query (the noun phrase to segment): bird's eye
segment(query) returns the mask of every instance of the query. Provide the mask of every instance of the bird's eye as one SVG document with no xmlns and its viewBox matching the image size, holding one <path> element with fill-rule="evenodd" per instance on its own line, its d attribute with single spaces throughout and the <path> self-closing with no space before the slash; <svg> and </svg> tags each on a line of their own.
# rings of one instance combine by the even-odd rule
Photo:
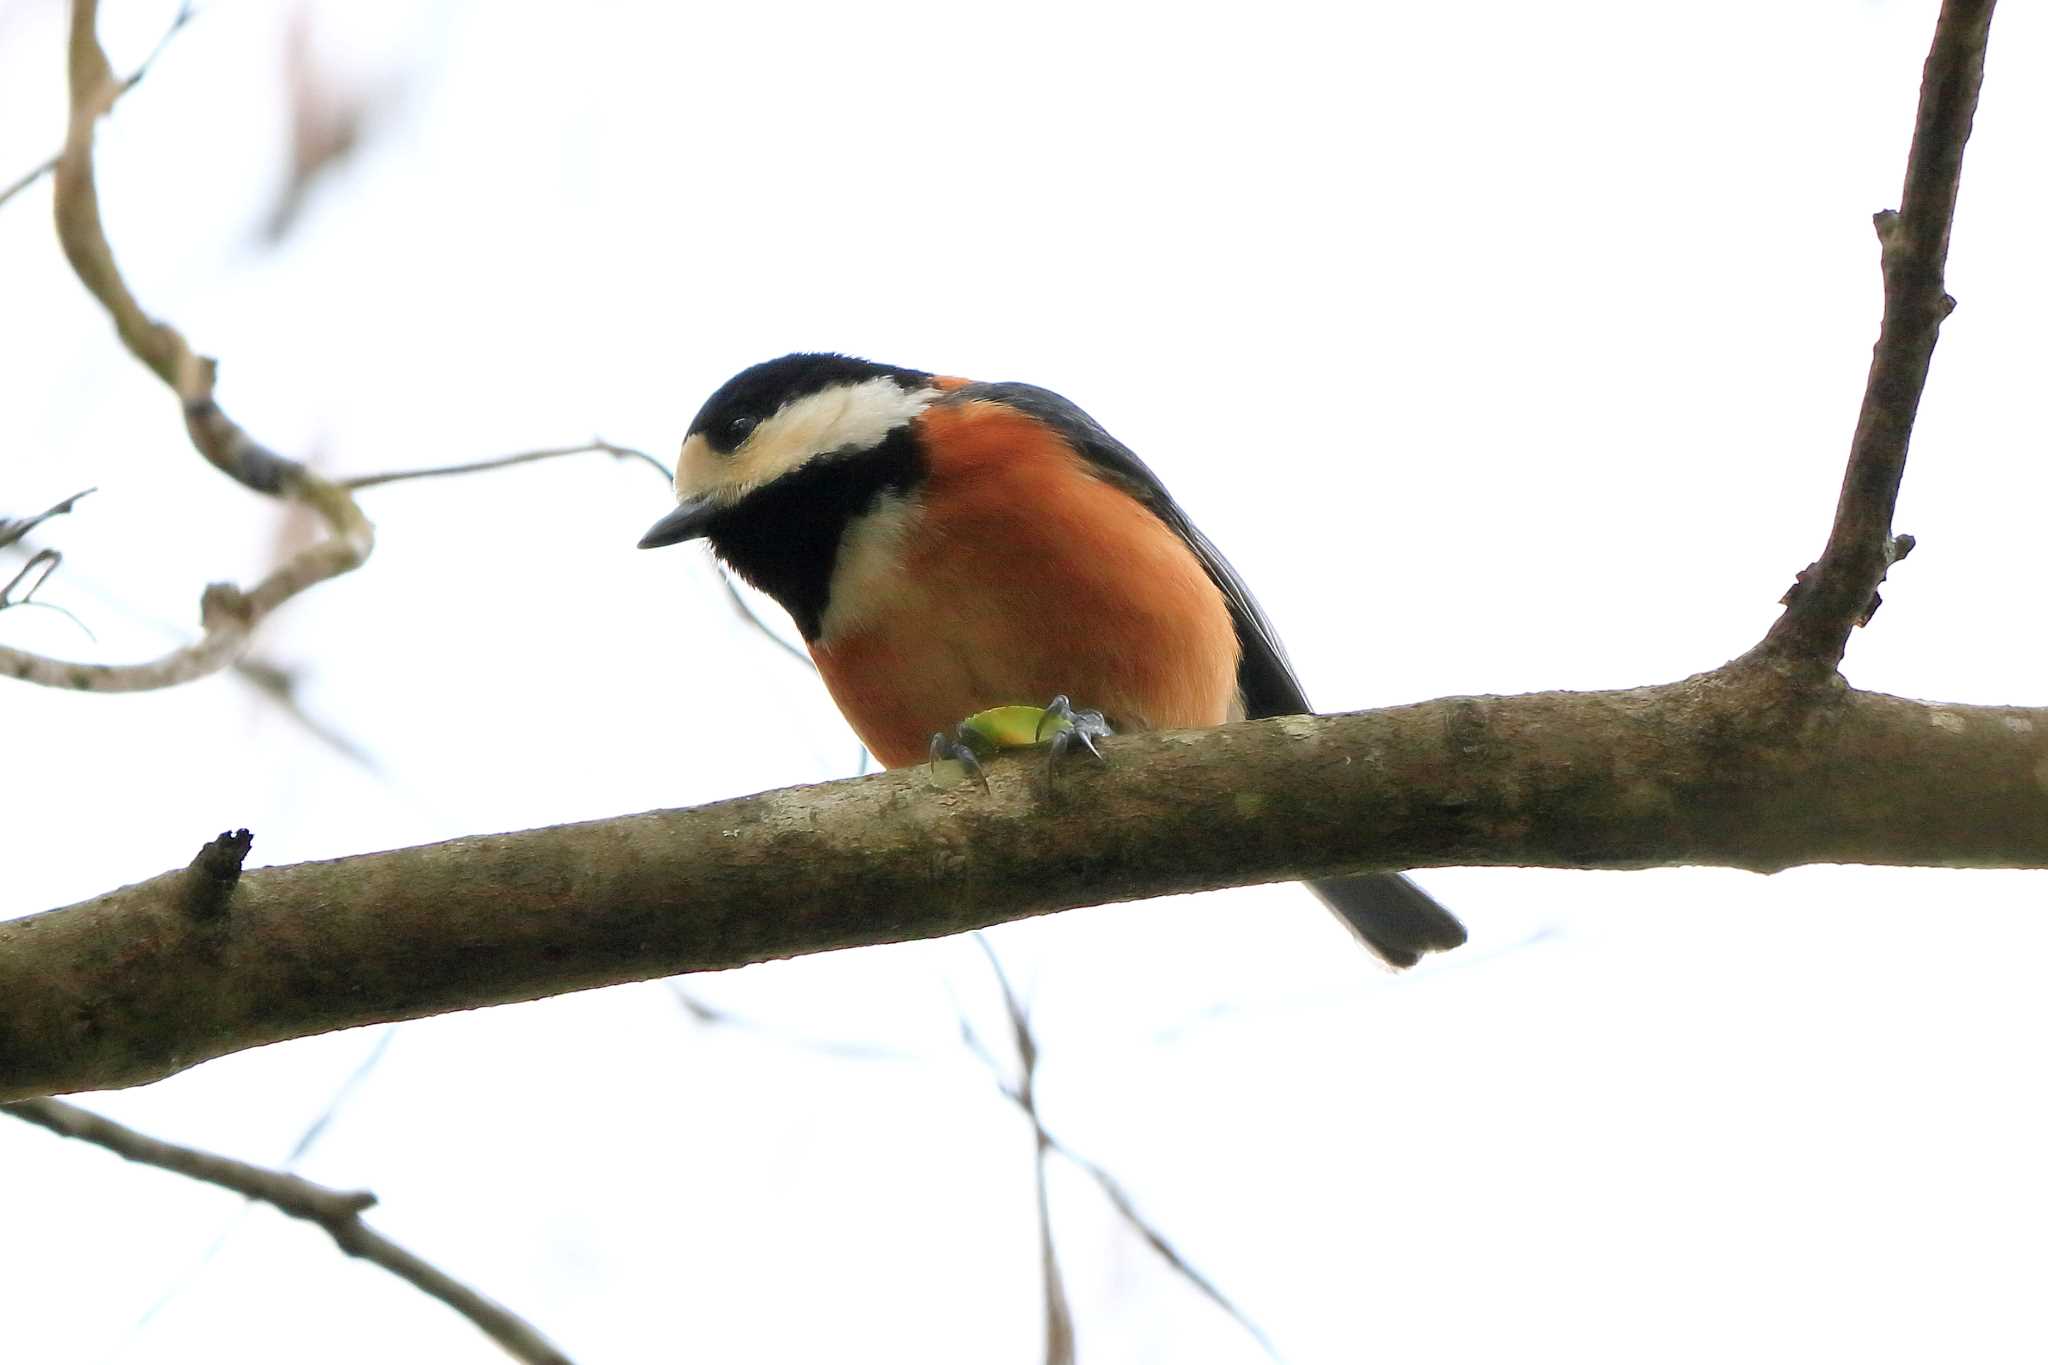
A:
<svg viewBox="0 0 2048 1365">
<path fill-rule="evenodd" d="M 723 431 L 723 444 L 728 449 L 736 449 L 758 425 L 758 419 L 750 415 L 741 415 L 728 420 Z"/>
</svg>

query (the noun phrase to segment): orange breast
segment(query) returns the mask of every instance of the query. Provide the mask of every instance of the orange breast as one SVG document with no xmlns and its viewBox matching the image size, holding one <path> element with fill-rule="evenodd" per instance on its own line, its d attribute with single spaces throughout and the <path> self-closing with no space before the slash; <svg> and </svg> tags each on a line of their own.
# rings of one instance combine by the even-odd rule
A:
<svg viewBox="0 0 2048 1365">
<path fill-rule="evenodd" d="M 857 602 L 833 599 L 825 636 L 810 649 L 831 694 L 864 742 L 889 767 L 923 761 L 931 735 L 988 706 L 1043 703 L 1064 692 L 1077 706 L 1101 709 L 1120 728 L 1167 728 L 1221 724 L 1235 695 L 1239 644 L 1224 599 L 1186 543 L 1128 494 L 1102 480 L 1039 420 L 996 403 L 941 404 L 920 418 L 928 439 L 930 474 L 894 554 L 900 567 Z"/>
</svg>

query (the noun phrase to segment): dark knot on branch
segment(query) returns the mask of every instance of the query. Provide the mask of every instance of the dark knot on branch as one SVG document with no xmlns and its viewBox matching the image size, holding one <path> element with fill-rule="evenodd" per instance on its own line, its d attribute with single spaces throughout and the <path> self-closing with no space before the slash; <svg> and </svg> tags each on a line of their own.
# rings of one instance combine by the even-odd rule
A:
<svg viewBox="0 0 2048 1365">
<path fill-rule="evenodd" d="M 222 833 L 202 847 L 186 870 L 183 900 L 186 913 L 195 920 L 212 920 L 224 915 L 253 842 L 251 831 L 245 828 Z"/>
</svg>

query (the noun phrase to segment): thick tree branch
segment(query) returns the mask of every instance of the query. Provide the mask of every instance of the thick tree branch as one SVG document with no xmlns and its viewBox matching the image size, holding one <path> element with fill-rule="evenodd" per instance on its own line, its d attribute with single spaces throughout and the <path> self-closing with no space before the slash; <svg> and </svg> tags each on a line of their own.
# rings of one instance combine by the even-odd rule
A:
<svg viewBox="0 0 2048 1365">
<path fill-rule="evenodd" d="M 1981 86 L 1994 0 L 1945 0 L 1925 69 L 1900 209 L 1876 214 L 1884 288 L 1883 316 L 1832 530 L 1820 560 L 1803 573 L 1787 597 L 1788 608 L 1758 647 L 1758 653 L 1831 671 L 1840 663 L 1852 628 L 1868 619 L 1879 586 L 1891 564 L 1911 547 L 1909 538 L 1893 538 L 1891 527 L 1911 434 L 1941 323 L 1955 305 L 1944 290 L 1944 273 L 1963 160 Z"/>
<path fill-rule="evenodd" d="M 75 1106 L 55 1100 L 42 1099 L 1 1106 L 0 1111 L 64 1136 L 94 1144 L 125 1158 L 230 1190 L 322 1227 L 345 1253 L 378 1265 L 466 1317 L 517 1360 L 535 1365 L 570 1365 L 569 1359 L 525 1320 L 366 1226 L 360 1215 L 377 1202 L 370 1192 L 340 1192 L 286 1172 L 269 1170 L 231 1158 L 162 1141 Z"/>
<path fill-rule="evenodd" d="M 0 1099 L 142 1083 L 241 1048 L 329 1030 L 843 947 L 943 935 L 1049 911 L 1200 889 L 1390 868 L 1493 865 L 1623 869 L 1700 863 L 1768 871 L 1805 863 L 2048 868 L 2048 710 L 1938 705 L 1843 689 L 1816 703 L 1787 671 L 1751 661 L 1674 684 L 1615 692 L 1457 698 L 1341 717 L 1295 717 L 1109 741 L 1107 766 L 1072 765 L 1048 796 L 1039 760 L 996 763 L 988 797 L 969 783 L 936 791 L 923 770 L 905 770 L 702 806 L 241 873 L 220 914 L 193 918 L 185 868 L 71 907 L 0 924 Z"/>
</svg>

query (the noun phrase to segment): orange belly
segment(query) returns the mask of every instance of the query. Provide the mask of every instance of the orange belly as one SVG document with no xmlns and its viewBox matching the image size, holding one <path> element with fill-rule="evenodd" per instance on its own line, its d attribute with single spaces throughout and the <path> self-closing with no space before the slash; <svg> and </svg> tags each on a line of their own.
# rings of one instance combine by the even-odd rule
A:
<svg viewBox="0 0 2048 1365">
<path fill-rule="evenodd" d="M 1119 729 L 1170 728 L 1219 724 L 1228 718 L 1235 694 L 1239 646 L 1224 597 L 1180 537 L 1121 489 L 1102 481 L 1036 419 L 997 405 L 973 403 L 935 408 L 922 418 L 932 439 L 927 480 L 885 577 L 855 600 L 841 601 L 836 579 L 825 635 L 810 648 L 822 677 L 848 721 L 881 762 L 893 768 L 925 760 L 931 734 L 950 731 L 967 715 L 999 704 L 1044 704 L 1059 693 L 1104 712 Z"/>
</svg>

